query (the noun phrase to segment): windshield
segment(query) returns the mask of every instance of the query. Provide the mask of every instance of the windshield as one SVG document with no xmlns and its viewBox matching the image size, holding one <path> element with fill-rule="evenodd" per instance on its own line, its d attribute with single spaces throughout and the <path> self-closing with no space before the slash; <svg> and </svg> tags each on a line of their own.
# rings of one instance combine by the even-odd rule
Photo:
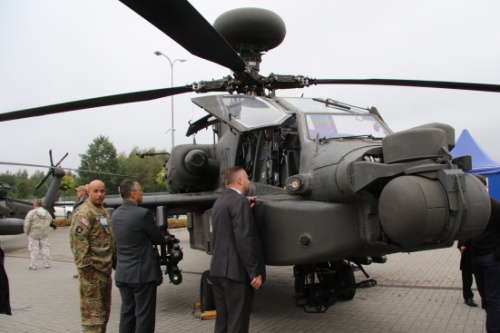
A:
<svg viewBox="0 0 500 333">
<path fill-rule="evenodd" d="M 314 113 L 306 114 L 306 119 L 309 139 L 324 138 L 328 139 L 333 138 L 344 138 L 361 136 L 365 136 L 377 138 L 382 138 L 388 135 L 389 131 L 383 127 L 373 115 L 336 114 Z"/>
<path fill-rule="evenodd" d="M 263 125 L 275 124 L 283 120 L 287 115 L 282 111 L 264 99 L 259 97 L 255 97 L 238 95 L 232 95 L 228 96 L 222 96 L 222 100 L 229 114 L 237 121 L 248 128 L 254 128 Z"/>
<path fill-rule="evenodd" d="M 218 119 L 241 132 L 249 131 L 261 128 L 278 126 L 291 116 L 282 109 L 265 98 L 241 95 L 212 95 L 194 98 L 191 100 L 197 105 L 201 107 Z M 201 122 L 207 123 L 209 117 Z"/>
</svg>

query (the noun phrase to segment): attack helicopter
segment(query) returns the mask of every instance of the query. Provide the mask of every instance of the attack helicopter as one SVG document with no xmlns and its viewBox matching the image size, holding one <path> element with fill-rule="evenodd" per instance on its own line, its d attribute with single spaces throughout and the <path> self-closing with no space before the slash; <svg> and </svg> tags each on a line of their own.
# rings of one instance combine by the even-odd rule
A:
<svg viewBox="0 0 500 333">
<path fill-rule="evenodd" d="M 218 92 L 223 93 L 192 98 L 193 103 L 206 111 L 207 115 L 190 125 L 187 135 L 195 134 L 202 129 L 211 128 L 215 138 L 214 143 L 204 144 L 195 143 L 175 146 L 166 165 L 165 177 L 168 194 L 144 198 L 142 205 L 156 211 L 157 221 L 162 224 L 166 215 L 187 214 L 191 247 L 211 254 L 210 209 L 223 189 L 223 171 L 234 165 L 244 166 L 253 181 L 250 195 L 258 196 L 254 212 L 267 265 L 294 266 L 296 304 L 309 311 L 322 312 L 337 301 L 354 299 L 356 288 L 374 285 L 373 279 L 356 283 L 353 269 L 374 262 L 385 263 L 387 254 L 450 247 L 456 239 L 473 237 L 481 232 L 489 218 L 489 197 L 483 186 L 473 177 L 465 173 L 470 167 L 470 157 L 454 157 L 449 154 L 455 143 L 455 130 L 447 124 L 431 123 L 400 132 L 392 132 L 376 108 L 362 108 L 327 98 L 289 98 L 276 96 L 278 90 L 304 88 L 314 85 L 387 85 L 500 92 L 499 85 L 432 81 L 369 79 L 315 79 L 300 75 L 259 74 L 263 54 L 279 45 L 285 37 L 286 26 L 277 14 L 263 9 L 245 8 L 229 11 L 218 18 L 212 27 L 188 1 L 149 1 L 121 0 L 125 5 L 194 55 L 230 69 L 233 74 L 224 78 L 175 87 L 122 94 L 16 111 L 0 114 L 0 122 L 102 106 L 143 101 L 191 92 L 201 93 Z M 182 257 L 177 240 L 166 232 L 170 242 L 161 255 L 172 284 L 181 284 L 182 276 L 178 265 Z M 122 200 L 106 200 L 107 207 L 117 207 Z"/>
<path fill-rule="evenodd" d="M 58 201 L 60 197 L 60 187 L 62 180 L 66 173 L 65 170 L 82 172 L 86 172 L 94 174 L 105 174 L 120 177 L 126 177 L 133 178 L 133 176 L 96 171 L 66 168 L 62 168 L 61 164 L 68 155 L 67 153 L 56 163 L 53 162 L 52 150 L 49 150 L 50 166 L 28 163 L 12 162 L 0 161 L 0 165 L 45 168 L 49 169 L 44 178 L 37 184 L 36 189 L 40 188 L 47 180 L 51 176 L 52 180 L 44 197 L 42 205 L 55 219 L 55 207 L 62 204 Z M 0 235 L 14 235 L 23 233 L 24 219 L 26 215 L 33 207 L 33 201 L 13 198 L 8 196 L 8 192 L 13 188 L 9 184 L 0 183 Z M 56 228 L 55 224 L 51 224 L 52 228 Z"/>
<path fill-rule="evenodd" d="M 24 219 L 26 215 L 33 207 L 33 201 L 12 198 L 7 195 L 12 188 L 11 185 L 0 183 L 0 235 L 11 235 L 22 234 L 23 232 Z M 51 175 L 52 179 L 48 189 L 43 199 L 43 207 L 53 214 L 54 210 L 54 205 L 59 199 L 59 188 L 65 173 L 63 169 L 59 167 L 62 161 L 68 156 L 67 152 L 55 165 L 53 162 L 52 151 L 49 151 L 50 161 L 50 165 L 49 170 L 46 175 L 37 186 L 37 190 Z M 25 164 L 4 162 L 0 162 L 2 164 L 29 166 L 36 166 Z M 51 226 L 56 227 L 51 224 Z"/>
</svg>

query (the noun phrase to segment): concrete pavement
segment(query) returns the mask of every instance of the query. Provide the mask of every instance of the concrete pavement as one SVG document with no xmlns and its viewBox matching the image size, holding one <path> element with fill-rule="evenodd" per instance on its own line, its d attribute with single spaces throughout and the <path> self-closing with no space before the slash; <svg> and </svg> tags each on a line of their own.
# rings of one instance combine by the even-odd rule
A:
<svg viewBox="0 0 500 333">
<path fill-rule="evenodd" d="M 468 332 L 484 332 L 485 312 L 479 308 L 472 308 L 465 305 L 462 300 L 458 249 L 452 248 L 408 254 L 395 254 L 388 256 L 388 262 L 384 265 L 374 264 L 365 267 L 370 277 L 378 281 L 376 288 L 358 289 L 355 298 L 351 301 L 337 303 L 322 314 L 309 314 L 294 305 L 292 267 L 268 267 L 268 279 L 263 290 L 258 291 L 251 318 L 250 332 L 294 332 L 298 333 L 321 332 Z M 76 272 L 69 246 L 68 227 L 61 227 L 49 234 L 51 246 L 52 265 L 50 269 L 39 268 L 35 271 L 28 271 L 29 258 L 26 235 L 0 236 L 0 242 L 6 253 L 6 268 L 10 282 L 12 316 L 0 315 L 0 332 L 81 332 L 78 293 L 78 281 L 72 277 Z M 200 320 L 199 312 L 193 311 L 193 305 L 199 298 L 200 277 L 202 272 L 208 268 L 210 257 L 201 251 L 194 251 L 189 248 L 188 233 L 186 229 L 172 230 L 181 241 L 185 257 L 179 266 L 183 272 L 183 281 L 181 285 L 175 286 L 168 283 L 168 276 L 158 290 L 156 332 L 212 332 L 214 320 Z M 117 288 L 113 287 L 113 303 L 108 332 L 117 332 L 121 299 Z M 356 272 L 357 281 L 365 279 L 361 272 Z M 476 302 L 481 303 L 476 291 Z"/>
</svg>

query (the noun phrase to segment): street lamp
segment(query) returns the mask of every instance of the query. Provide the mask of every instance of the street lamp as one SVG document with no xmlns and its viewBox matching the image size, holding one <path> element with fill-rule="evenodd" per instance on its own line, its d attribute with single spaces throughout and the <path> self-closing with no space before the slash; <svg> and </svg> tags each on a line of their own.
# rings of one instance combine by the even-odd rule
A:
<svg viewBox="0 0 500 333">
<path fill-rule="evenodd" d="M 188 61 L 185 59 L 176 59 L 172 61 L 171 60 L 168 56 L 163 53 L 159 51 L 155 51 L 154 54 L 158 56 L 164 56 L 169 61 L 171 69 L 171 87 L 173 87 L 173 68 L 176 61 L 183 62 Z M 174 123 L 174 98 L 172 94 L 171 99 L 171 128 L 172 148 L 172 150 L 175 144 L 174 141 L 174 130 L 175 132 Z"/>
</svg>

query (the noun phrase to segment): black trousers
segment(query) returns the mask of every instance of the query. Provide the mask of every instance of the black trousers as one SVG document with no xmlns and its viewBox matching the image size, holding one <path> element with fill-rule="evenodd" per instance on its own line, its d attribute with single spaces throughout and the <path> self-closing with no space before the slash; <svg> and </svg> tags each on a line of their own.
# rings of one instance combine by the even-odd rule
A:
<svg viewBox="0 0 500 333">
<path fill-rule="evenodd" d="M 474 272 L 476 279 L 476 283 L 479 292 L 485 305 L 486 315 L 486 331 L 489 333 L 496 333 L 500 332 L 500 260 L 496 258 L 495 253 L 491 253 L 483 255 L 473 255 Z"/>
<path fill-rule="evenodd" d="M 125 283 L 116 281 L 116 285 L 119 289 L 122 301 L 120 316 L 119 333 L 154 333 L 155 325 L 156 297 L 157 295 L 157 285 L 156 281 L 138 284 L 132 283 Z"/>
<path fill-rule="evenodd" d="M 462 270 L 462 278 L 463 296 L 464 300 L 466 300 L 474 297 L 474 294 L 472 290 L 473 280 L 473 272 L 468 270 Z"/>
<path fill-rule="evenodd" d="M 221 277 L 211 277 L 212 286 L 216 309 L 217 316 L 214 331 L 216 333 L 244 333 L 249 331 L 250 314 L 253 301 L 255 297 L 255 292 L 250 283 L 245 283 Z"/>
</svg>

